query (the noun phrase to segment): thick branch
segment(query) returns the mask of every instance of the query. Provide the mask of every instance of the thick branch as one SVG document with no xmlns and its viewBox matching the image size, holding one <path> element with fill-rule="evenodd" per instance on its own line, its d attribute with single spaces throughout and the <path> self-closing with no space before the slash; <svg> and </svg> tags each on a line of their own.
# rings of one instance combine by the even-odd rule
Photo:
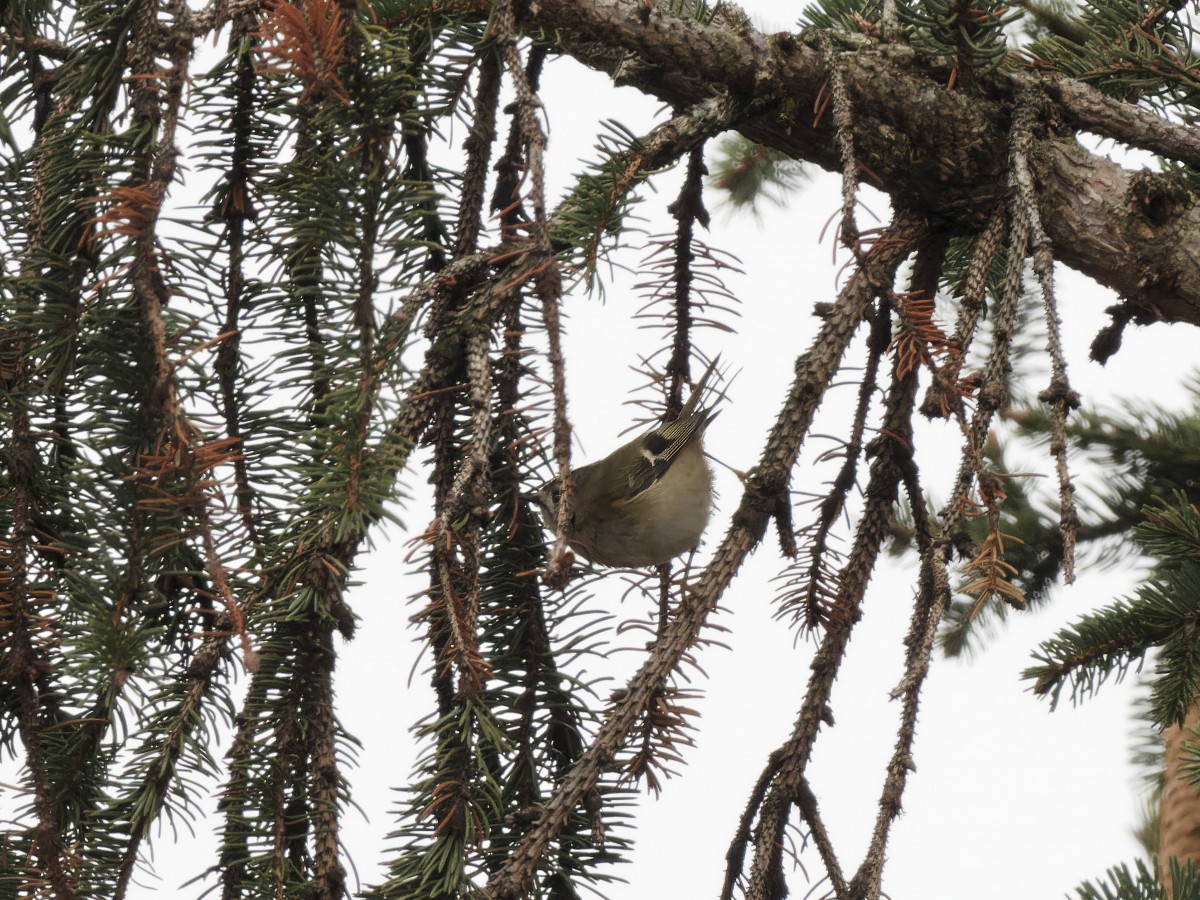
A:
<svg viewBox="0 0 1200 900">
<path fill-rule="evenodd" d="M 1036 141 L 1031 156 L 1043 214 L 1043 224 L 1057 259 L 1118 292 L 1146 312 L 1153 320 L 1200 323 L 1200 207 L 1171 176 L 1129 172 L 1106 158 L 1089 153 L 1072 140 Z"/>
<path fill-rule="evenodd" d="M 619 72 L 621 80 L 674 105 L 690 105 L 722 93 L 743 100 L 775 100 L 770 109 L 738 126 L 747 137 L 835 172 L 840 165 L 830 116 L 813 123 L 812 108 L 828 76 L 821 52 L 788 34 L 765 36 L 753 30 L 706 26 L 667 15 L 636 0 L 540 0 L 530 6 L 526 24 L 557 32 L 556 45 L 591 67 Z M 972 96 L 950 90 L 909 47 L 869 43 L 864 36 L 861 48 L 845 55 L 845 81 L 855 112 L 854 146 L 865 174 L 903 205 L 945 222 L 950 230 L 977 230 L 1006 192 L 1007 123 L 1012 92 L 1042 78 L 1032 72 L 999 84 L 995 96 Z M 1200 210 L 1169 175 L 1134 174 L 1078 145 L 1072 133 L 1036 140 L 1032 159 L 1044 202 L 1046 232 L 1054 244 L 1054 257 L 1123 295 L 1151 318 L 1200 324 Z M 1112 101 L 1101 101 L 1077 84 L 1046 76 L 1046 90 L 1067 122 L 1200 167 L 1200 136 L 1164 121 L 1152 123 L 1146 111 Z"/>
</svg>

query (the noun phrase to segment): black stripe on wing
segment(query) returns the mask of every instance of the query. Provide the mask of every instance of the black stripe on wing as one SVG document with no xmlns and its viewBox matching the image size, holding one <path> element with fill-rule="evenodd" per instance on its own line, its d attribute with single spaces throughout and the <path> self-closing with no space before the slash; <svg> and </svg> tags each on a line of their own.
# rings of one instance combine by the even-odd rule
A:
<svg viewBox="0 0 1200 900">
<path fill-rule="evenodd" d="M 702 410 L 685 418 L 679 419 L 647 434 L 640 440 L 643 458 L 634 465 L 629 473 L 630 499 L 645 491 L 664 476 L 678 455 L 695 437 L 697 432 L 703 430 L 716 414 L 708 410 Z"/>
</svg>

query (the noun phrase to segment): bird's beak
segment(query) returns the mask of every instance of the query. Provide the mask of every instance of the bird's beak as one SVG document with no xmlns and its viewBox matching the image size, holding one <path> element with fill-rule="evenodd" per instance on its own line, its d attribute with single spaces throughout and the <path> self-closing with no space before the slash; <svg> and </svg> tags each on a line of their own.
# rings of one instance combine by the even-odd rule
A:
<svg viewBox="0 0 1200 900">
<path fill-rule="evenodd" d="M 540 506 L 541 502 L 539 495 L 535 492 L 525 492 L 518 495 L 519 499 L 523 500 L 528 504 Z"/>
</svg>

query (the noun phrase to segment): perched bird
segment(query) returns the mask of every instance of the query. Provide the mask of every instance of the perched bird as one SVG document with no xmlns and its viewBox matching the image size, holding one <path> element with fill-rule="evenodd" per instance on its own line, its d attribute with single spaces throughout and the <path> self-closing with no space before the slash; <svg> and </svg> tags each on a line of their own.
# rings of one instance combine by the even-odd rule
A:
<svg viewBox="0 0 1200 900">
<path fill-rule="evenodd" d="M 717 412 L 699 405 L 716 364 L 713 360 L 675 421 L 657 426 L 599 461 L 572 470 L 573 514 L 564 527 L 569 546 L 595 564 L 619 567 L 656 566 L 696 547 L 709 520 L 713 496 L 712 473 L 702 447 L 703 434 Z M 557 477 L 544 484 L 531 499 L 544 509 L 548 527 L 555 527 L 562 490 L 561 478 Z"/>
</svg>

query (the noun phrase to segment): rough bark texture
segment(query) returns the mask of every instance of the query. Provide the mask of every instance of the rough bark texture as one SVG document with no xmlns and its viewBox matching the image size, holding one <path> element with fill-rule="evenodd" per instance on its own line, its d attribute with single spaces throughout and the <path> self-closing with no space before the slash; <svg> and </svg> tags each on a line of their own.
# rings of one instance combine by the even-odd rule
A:
<svg viewBox="0 0 1200 900">
<path fill-rule="evenodd" d="M 1200 795 L 1195 786 L 1189 784 L 1181 769 L 1185 762 L 1182 756 L 1185 741 L 1195 741 L 1192 730 L 1200 721 L 1200 701 L 1192 704 L 1183 726 L 1173 725 L 1164 732 L 1164 780 L 1159 825 L 1159 853 L 1158 860 L 1160 876 L 1168 887 L 1167 896 L 1171 896 L 1169 860 L 1175 858 L 1184 865 L 1189 859 L 1200 864 Z"/>
<path fill-rule="evenodd" d="M 863 37 L 853 53 L 845 54 L 846 83 L 853 103 L 855 153 L 867 181 L 952 231 L 977 230 L 1008 191 L 1006 160 L 1009 121 L 1016 91 L 1041 86 L 1046 104 L 1033 156 L 1045 227 L 1057 259 L 1111 288 L 1137 307 L 1137 320 L 1200 323 L 1200 212 L 1196 200 L 1174 176 L 1129 171 L 1079 145 L 1074 131 L 1088 129 L 1196 164 L 1200 157 L 1200 139 L 1189 129 L 1173 126 L 1136 108 L 1101 96 L 1084 85 L 1030 72 L 1016 73 L 986 97 L 947 89 L 948 73 L 932 68 L 909 47 L 874 43 Z M 830 115 L 814 118 L 813 110 L 828 78 L 821 52 L 790 33 L 766 36 L 748 28 L 708 27 L 670 16 L 635 0 L 533 0 L 527 8 L 526 26 L 556 31 L 558 45 L 581 61 L 678 107 L 725 93 L 753 105 L 754 113 L 735 126 L 746 136 L 831 170 L 840 168 Z"/>
</svg>

